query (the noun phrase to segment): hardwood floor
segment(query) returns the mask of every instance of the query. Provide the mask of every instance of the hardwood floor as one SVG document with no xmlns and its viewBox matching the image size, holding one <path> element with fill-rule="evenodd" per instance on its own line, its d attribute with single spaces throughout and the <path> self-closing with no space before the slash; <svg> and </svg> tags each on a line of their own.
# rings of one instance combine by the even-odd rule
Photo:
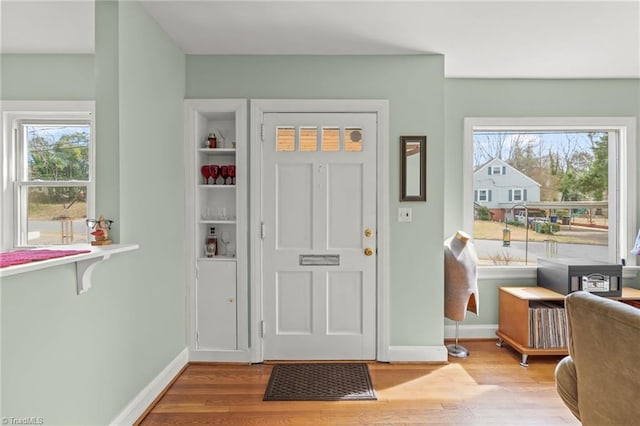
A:
<svg viewBox="0 0 640 426">
<path fill-rule="evenodd" d="M 530 357 L 528 368 L 519 366 L 520 355 L 507 348 L 497 348 L 494 341 L 466 341 L 461 343 L 472 352 L 468 359 L 449 358 L 448 365 L 370 363 L 369 368 L 378 401 L 298 402 L 261 401 L 273 366 L 268 364 L 242 365 L 205 364 L 189 365 L 160 400 L 139 424 L 146 425 L 200 424 L 249 425 L 361 425 L 384 424 L 493 425 L 514 425 L 530 424 L 555 425 L 580 424 L 564 405 L 556 393 L 553 374 L 555 366 L 561 357 Z"/>
</svg>

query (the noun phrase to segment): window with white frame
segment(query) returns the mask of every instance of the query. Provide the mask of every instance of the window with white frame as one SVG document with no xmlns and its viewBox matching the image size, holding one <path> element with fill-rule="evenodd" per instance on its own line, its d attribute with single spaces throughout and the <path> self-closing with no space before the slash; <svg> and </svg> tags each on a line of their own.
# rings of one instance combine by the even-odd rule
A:
<svg viewBox="0 0 640 426">
<path fill-rule="evenodd" d="M 2 172 L 3 177 L 2 208 L 2 249 L 88 242 L 88 229 L 84 221 L 93 216 L 94 182 L 93 176 L 94 164 L 94 103 L 89 101 L 82 102 L 2 102 L 3 151 Z"/>
<path fill-rule="evenodd" d="M 504 174 L 503 171 L 503 167 L 501 166 L 492 166 L 491 169 L 491 174 L 494 175 L 499 175 Z"/>
<path fill-rule="evenodd" d="M 526 194 L 526 189 L 518 188 L 514 188 L 509 190 L 510 192 L 510 201 L 515 201 L 513 202 L 522 201 L 527 201 Z"/>
<path fill-rule="evenodd" d="M 477 193 L 477 197 L 476 201 L 481 202 L 491 201 L 489 199 L 489 195 L 490 191 L 486 189 L 478 189 Z"/>
<path fill-rule="evenodd" d="M 593 117 L 577 118 L 465 118 L 465 199 L 465 228 L 472 230 L 480 266 L 535 266 L 539 257 L 585 258 L 619 264 L 624 258 L 627 264 L 636 265 L 635 256 L 629 254 L 634 242 L 636 227 L 636 154 L 636 120 L 632 117 L 597 118 Z M 482 166 L 495 159 L 506 162 L 514 171 L 497 182 Z M 481 188 L 490 182 L 496 192 L 490 214 L 478 214 L 477 209 L 488 209 L 471 201 L 479 201 Z M 510 244 L 503 244 L 505 228 L 510 230 Z M 530 217 L 527 224 L 516 215 Z"/>
</svg>

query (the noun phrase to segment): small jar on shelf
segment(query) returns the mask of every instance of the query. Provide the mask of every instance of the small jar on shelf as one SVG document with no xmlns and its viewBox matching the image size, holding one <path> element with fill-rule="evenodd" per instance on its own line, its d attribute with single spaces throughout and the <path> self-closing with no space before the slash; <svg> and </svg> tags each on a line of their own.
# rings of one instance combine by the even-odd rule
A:
<svg viewBox="0 0 640 426">
<path fill-rule="evenodd" d="M 209 133 L 207 141 L 208 143 L 206 147 L 212 149 L 217 148 L 217 139 L 215 133 Z"/>
<path fill-rule="evenodd" d="M 205 249 L 205 253 L 206 257 L 211 258 L 218 255 L 218 244 L 216 232 L 214 227 L 210 227 L 209 234 L 206 239 Z"/>
</svg>

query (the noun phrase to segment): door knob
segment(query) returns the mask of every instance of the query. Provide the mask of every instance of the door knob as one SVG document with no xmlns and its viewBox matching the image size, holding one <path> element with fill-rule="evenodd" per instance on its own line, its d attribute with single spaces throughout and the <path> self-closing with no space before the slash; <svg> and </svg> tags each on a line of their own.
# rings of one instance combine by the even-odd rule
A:
<svg viewBox="0 0 640 426">
<path fill-rule="evenodd" d="M 367 228 L 364 232 L 365 237 L 371 237 L 373 235 L 373 231 L 371 229 Z"/>
<path fill-rule="evenodd" d="M 364 249 L 364 253 L 366 256 L 370 256 L 373 255 L 373 249 L 368 247 Z"/>
</svg>

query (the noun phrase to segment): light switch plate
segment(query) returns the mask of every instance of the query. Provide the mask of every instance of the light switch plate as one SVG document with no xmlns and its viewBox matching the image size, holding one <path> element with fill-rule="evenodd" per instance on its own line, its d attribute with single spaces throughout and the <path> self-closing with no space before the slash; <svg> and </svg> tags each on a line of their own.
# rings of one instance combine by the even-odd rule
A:
<svg viewBox="0 0 640 426">
<path fill-rule="evenodd" d="M 398 222 L 412 222 L 412 208 L 398 208 Z"/>
</svg>

